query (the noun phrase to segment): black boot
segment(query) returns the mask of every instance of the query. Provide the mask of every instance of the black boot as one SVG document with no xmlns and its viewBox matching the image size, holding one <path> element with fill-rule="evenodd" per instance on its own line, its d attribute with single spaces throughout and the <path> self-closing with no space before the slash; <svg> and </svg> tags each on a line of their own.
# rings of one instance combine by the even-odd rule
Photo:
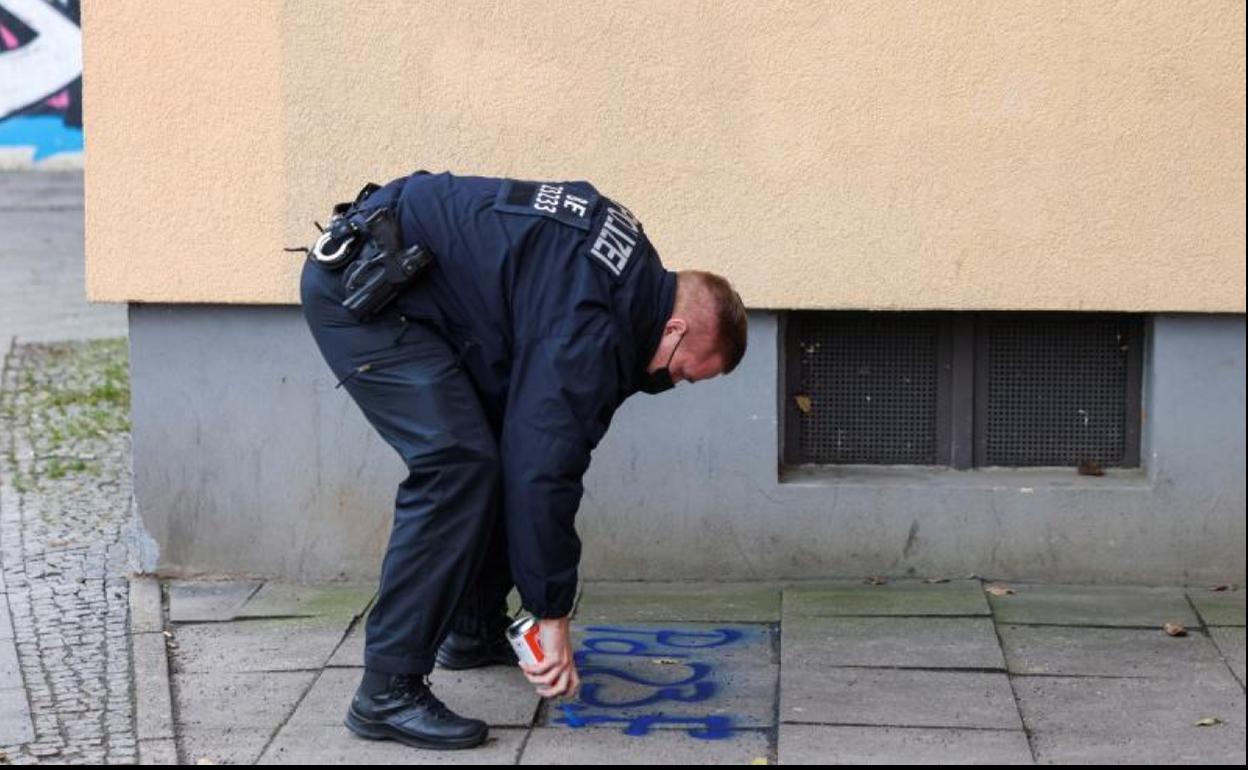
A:
<svg viewBox="0 0 1248 770">
<path fill-rule="evenodd" d="M 488 725 L 483 721 L 459 716 L 443 704 L 431 691 L 426 676 L 419 674 L 389 674 L 367 670 L 350 706 L 344 723 L 352 732 L 365 738 L 396 740 L 411 746 L 435 749 L 462 749 L 480 745 L 488 736 Z"/>
<path fill-rule="evenodd" d="M 461 628 L 450 630 L 436 653 L 436 662 L 445 669 L 460 670 L 498 664 L 518 666 L 519 660 L 504 632 L 513 620 L 504 613 L 483 622 L 470 623 L 468 627 L 461 623 Z"/>
</svg>

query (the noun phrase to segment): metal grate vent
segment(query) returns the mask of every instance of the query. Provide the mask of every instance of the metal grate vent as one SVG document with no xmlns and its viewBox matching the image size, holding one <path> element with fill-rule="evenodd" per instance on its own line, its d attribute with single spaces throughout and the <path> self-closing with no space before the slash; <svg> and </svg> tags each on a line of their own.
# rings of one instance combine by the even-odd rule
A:
<svg viewBox="0 0 1248 770">
<path fill-rule="evenodd" d="M 979 405 L 982 455 L 976 464 L 999 466 L 1076 466 L 1089 459 L 1103 466 L 1125 465 L 1127 443 L 1129 354 L 1140 334 L 1140 318 L 1125 316 L 1029 316 L 984 314 L 978 330 L 981 401 Z"/>
<path fill-rule="evenodd" d="M 796 346 L 798 387 L 790 390 L 797 405 L 798 446 L 803 462 L 838 464 L 862 463 L 933 464 L 937 461 L 938 367 L 941 321 L 936 315 L 879 313 L 875 314 L 794 313 L 790 338 Z"/>
</svg>

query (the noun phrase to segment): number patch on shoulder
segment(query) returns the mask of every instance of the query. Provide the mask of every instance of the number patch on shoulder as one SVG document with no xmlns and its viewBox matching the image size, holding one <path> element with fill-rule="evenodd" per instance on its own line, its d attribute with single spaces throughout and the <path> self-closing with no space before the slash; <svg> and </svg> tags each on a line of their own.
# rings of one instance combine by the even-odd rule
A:
<svg viewBox="0 0 1248 770">
<path fill-rule="evenodd" d="M 545 216 L 565 224 L 588 231 L 592 214 L 600 196 L 588 182 L 536 182 L 505 179 L 500 186 L 493 208 L 498 211 L 529 215 Z"/>
</svg>

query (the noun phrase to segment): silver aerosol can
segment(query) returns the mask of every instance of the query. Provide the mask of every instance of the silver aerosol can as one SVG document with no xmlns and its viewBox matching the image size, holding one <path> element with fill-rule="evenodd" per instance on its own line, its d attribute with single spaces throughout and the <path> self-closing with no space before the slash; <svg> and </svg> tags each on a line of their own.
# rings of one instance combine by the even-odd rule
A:
<svg viewBox="0 0 1248 770">
<path fill-rule="evenodd" d="M 543 661 L 545 656 L 540 643 L 540 625 L 533 616 L 524 616 L 511 624 L 507 629 L 506 636 L 521 662 L 531 665 L 535 665 Z"/>
</svg>

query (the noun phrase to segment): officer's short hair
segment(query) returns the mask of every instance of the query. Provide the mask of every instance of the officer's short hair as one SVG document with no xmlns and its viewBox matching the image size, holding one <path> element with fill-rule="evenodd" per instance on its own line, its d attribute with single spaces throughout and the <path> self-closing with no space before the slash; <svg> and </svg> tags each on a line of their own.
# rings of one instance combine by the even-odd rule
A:
<svg viewBox="0 0 1248 770">
<path fill-rule="evenodd" d="M 731 373 L 743 358 L 747 347 L 748 327 L 746 310 L 740 296 L 726 279 L 716 274 L 698 270 L 682 270 L 679 275 L 689 276 L 709 300 L 709 307 L 716 320 L 717 351 L 723 356 L 725 363 L 724 374 Z"/>
</svg>

